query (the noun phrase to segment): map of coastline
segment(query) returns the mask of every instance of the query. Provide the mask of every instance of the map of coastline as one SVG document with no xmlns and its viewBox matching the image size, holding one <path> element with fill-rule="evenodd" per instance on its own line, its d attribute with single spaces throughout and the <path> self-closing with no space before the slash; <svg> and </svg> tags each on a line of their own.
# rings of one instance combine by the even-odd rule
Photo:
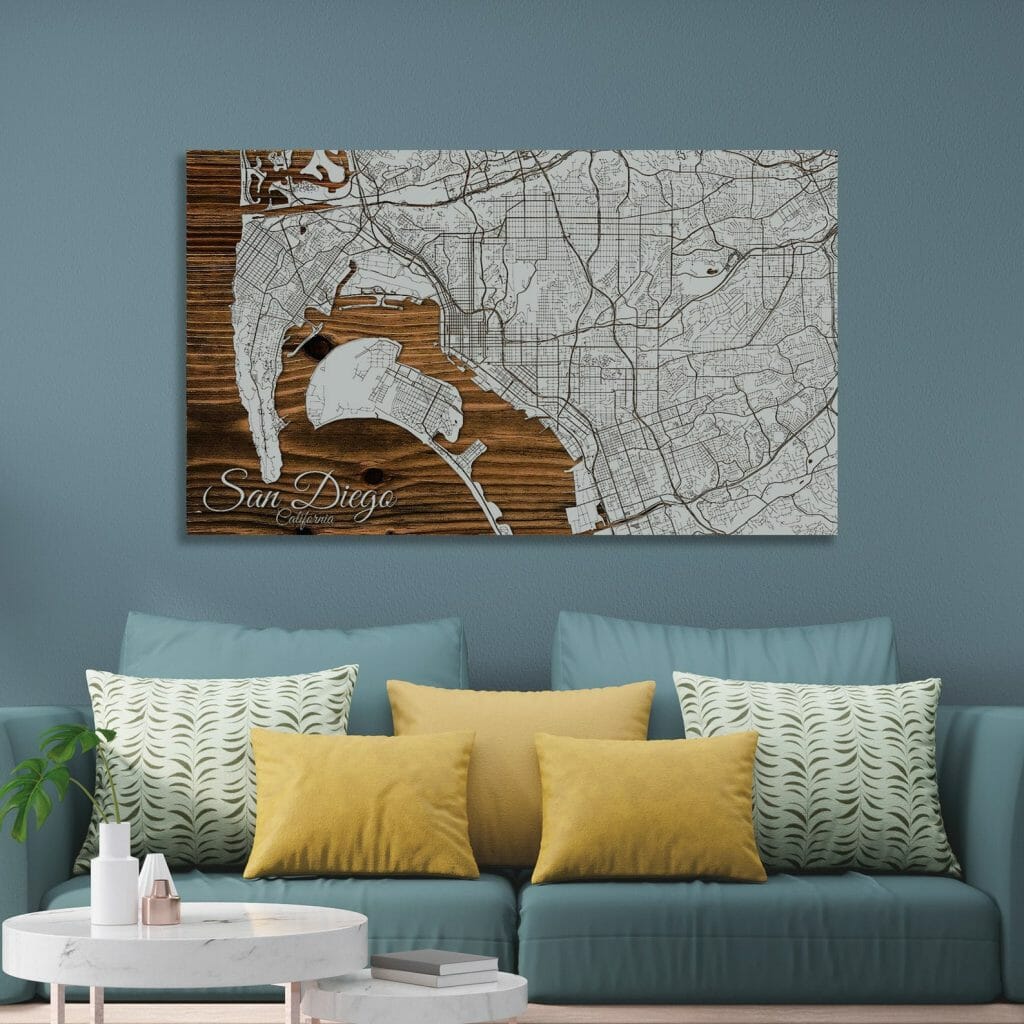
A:
<svg viewBox="0 0 1024 1024">
<path fill-rule="evenodd" d="M 440 433 L 451 443 L 457 439 L 463 423 L 462 400 L 456 388 L 399 362 L 402 345 L 392 339 L 377 337 L 357 339 L 334 348 L 318 365 L 311 378 L 307 394 L 307 415 L 315 428 L 346 418 L 382 418 L 406 429 L 437 454 L 462 480 L 480 506 L 493 532 L 503 534 L 512 532 L 508 526 L 499 522 L 502 514 L 499 507 L 486 499 L 482 486 L 472 478 L 472 462 L 486 451 L 486 445 L 478 439 L 463 453 L 456 456 L 434 439 Z"/>
<path fill-rule="evenodd" d="M 829 151 L 345 151 L 344 168 L 331 151 L 315 151 L 314 160 L 280 188 L 275 212 L 245 215 L 236 251 L 233 316 L 236 380 L 264 482 L 277 481 L 283 469 L 279 435 L 287 427 L 274 402 L 287 334 L 317 310 L 326 315 L 348 296 L 374 296 L 379 303 L 437 301 L 442 351 L 470 370 L 476 383 L 549 428 L 572 459 L 576 502 L 564 510 L 571 531 L 618 534 L 834 533 L 836 528 L 836 155 Z M 488 448 L 484 437 L 457 457 L 436 439 L 456 440 L 462 425 L 458 394 L 401 363 L 401 344 L 379 337 L 346 342 L 321 361 L 310 381 L 306 409 L 314 426 L 331 421 L 317 395 L 345 396 L 359 365 L 369 359 L 381 379 L 338 415 L 380 417 L 398 423 L 444 459 L 470 489 L 494 532 L 510 532 L 473 477 L 473 461 Z M 247 205 L 255 162 L 242 152 L 240 202 Z M 432 387 L 438 406 L 422 419 L 408 401 L 424 398 Z"/>
</svg>

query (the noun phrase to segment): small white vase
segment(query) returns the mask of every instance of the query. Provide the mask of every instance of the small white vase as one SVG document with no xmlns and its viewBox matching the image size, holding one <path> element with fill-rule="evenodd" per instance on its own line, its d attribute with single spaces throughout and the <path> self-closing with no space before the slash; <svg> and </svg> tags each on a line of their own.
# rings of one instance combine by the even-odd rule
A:
<svg viewBox="0 0 1024 1024">
<path fill-rule="evenodd" d="M 131 823 L 101 823 L 99 827 L 99 855 L 91 861 L 91 922 L 95 925 L 135 925 L 138 919 L 138 904 L 139 866 L 137 858 L 131 856 Z"/>
</svg>

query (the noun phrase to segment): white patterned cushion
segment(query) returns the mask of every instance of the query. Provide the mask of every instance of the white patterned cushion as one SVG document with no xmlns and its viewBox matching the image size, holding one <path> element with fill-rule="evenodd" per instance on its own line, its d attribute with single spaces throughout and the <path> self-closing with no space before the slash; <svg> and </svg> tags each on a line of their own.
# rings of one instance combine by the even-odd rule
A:
<svg viewBox="0 0 1024 1024">
<path fill-rule="evenodd" d="M 162 852 L 172 867 L 236 867 L 244 864 L 251 849 L 255 823 L 256 789 L 250 730 L 254 727 L 315 734 L 345 734 L 358 666 L 350 665 L 303 675 L 256 678 L 196 680 L 141 678 L 89 670 L 87 678 L 96 727 L 115 730 L 117 735 L 107 748 L 123 820 L 132 822 L 132 853 Z M 99 815 L 96 809 L 74 871 L 85 872 L 97 851 Z M 106 775 L 98 758 L 95 797 L 112 821 L 113 801 Z"/>
<path fill-rule="evenodd" d="M 724 680 L 675 671 L 674 676 L 687 736 L 704 737 L 753 730 L 760 734 L 755 761 L 754 819 L 764 866 L 774 870 L 851 869 L 960 875 L 960 866 L 948 843 L 940 809 L 935 762 L 935 720 L 941 685 L 939 678 L 894 685 L 807 685 Z"/>
</svg>

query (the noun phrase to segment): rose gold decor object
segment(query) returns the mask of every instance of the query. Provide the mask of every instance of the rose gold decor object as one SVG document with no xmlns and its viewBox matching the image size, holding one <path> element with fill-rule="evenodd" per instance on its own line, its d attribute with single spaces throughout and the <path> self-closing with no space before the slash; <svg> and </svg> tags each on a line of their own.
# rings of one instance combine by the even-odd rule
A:
<svg viewBox="0 0 1024 1024">
<path fill-rule="evenodd" d="M 143 898 L 141 902 L 141 920 L 143 925 L 150 926 L 177 925 L 181 923 L 181 898 L 171 893 L 170 882 L 166 879 L 155 879 L 150 895 Z"/>
</svg>

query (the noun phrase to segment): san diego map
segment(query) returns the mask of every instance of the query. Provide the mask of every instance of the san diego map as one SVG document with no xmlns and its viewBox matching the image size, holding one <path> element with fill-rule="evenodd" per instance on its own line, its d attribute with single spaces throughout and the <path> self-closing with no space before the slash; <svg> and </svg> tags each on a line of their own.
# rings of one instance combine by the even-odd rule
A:
<svg viewBox="0 0 1024 1024">
<path fill-rule="evenodd" d="M 191 532 L 459 532 L 645 535 L 835 534 L 837 527 L 837 154 L 827 150 L 394 150 L 244 150 L 189 153 L 189 380 L 188 524 Z M 213 422 L 212 403 L 222 403 L 223 430 Z"/>
</svg>

